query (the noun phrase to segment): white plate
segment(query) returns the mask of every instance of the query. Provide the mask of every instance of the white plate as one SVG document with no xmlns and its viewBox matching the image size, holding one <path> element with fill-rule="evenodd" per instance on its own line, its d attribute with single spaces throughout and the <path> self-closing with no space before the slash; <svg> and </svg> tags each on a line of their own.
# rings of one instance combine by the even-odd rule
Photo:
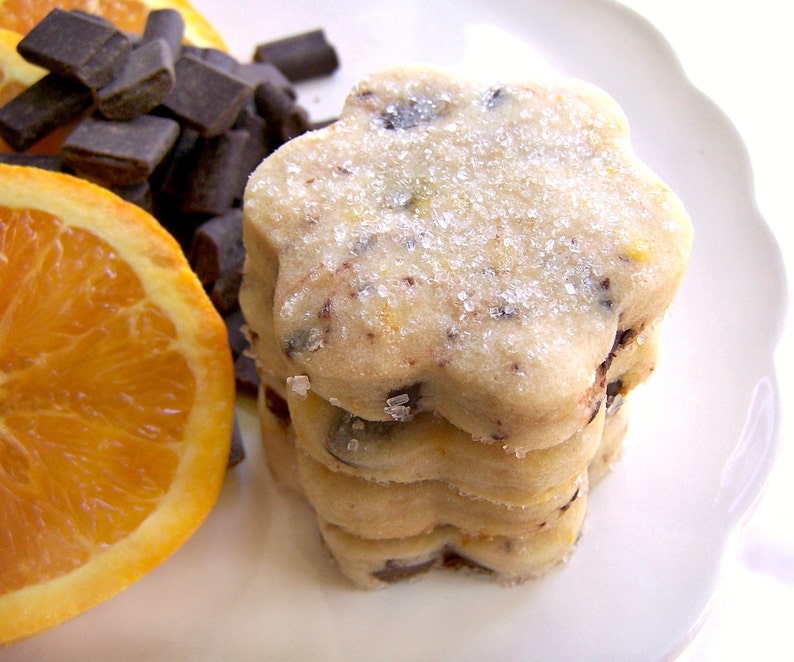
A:
<svg viewBox="0 0 794 662">
<path fill-rule="evenodd" d="M 347 0 L 342 4 L 306 0 L 256 5 L 239 0 L 196 0 L 196 5 L 216 24 L 239 58 L 249 59 L 255 43 L 322 26 L 342 56 L 343 69 L 331 79 L 302 88 L 301 100 L 317 120 L 335 115 L 349 86 L 369 69 L 402 61 L 421 61 L 461 66 L 498 76 L 530 75 L 548 67 L 596 83 L 615 97 L 629 116 L 638 153 L 681 195 L 694 220 L 696 238 L 691 267 L 664 333 L 662 360 L 651 382 L 637 395 L 624 459 L 592 495 L 585 534 L 571 561 L 540 579 L 509 590 L 456 572 L 434 573 L 417 582 L 372 593 L 353 590 L 336 573 L 323 554 L 307 507 L 275 489 L 263 464 L 252 403 L 239 403 L 249 458 L 228 475 L 219 503 L 200 531 L 166 563 L 120 595 L 56 629 L 0 652 L 2 660 L 90 660 L 428 659 L 657 660 L 675 653 L 692 637 L 710 597 L 726 542 L 759 492 L 775 456 L 778 403 L 772 360 L 783 308 L 783 272 L 778 251 L 754 205 L 748 159 L 736 133 L 718 109 L 685 80 L 668 45 L 642 19 L 608 0 L 448 0 Z"/>
</svg>

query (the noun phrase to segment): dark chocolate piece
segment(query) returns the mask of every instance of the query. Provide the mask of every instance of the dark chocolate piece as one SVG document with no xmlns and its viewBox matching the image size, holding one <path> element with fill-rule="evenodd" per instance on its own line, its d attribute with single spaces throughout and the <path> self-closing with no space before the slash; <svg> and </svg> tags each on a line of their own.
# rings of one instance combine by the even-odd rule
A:
<svg viewBox="0 0 794 662">
<path fill-rule="evenodd" d="M 492 569 L 482 565 L 458 553 L 451 549 L 445 548 L 440 558 L 441 564 L 444 568 L 455 570 L 462 570 L 462 569 L 486 573 L 493 573 Z"/>
<path fill-rule="evenodd" d="M 617 379 L 606 385 L 606 409 L 608 414 L 614 413 L 619 409 L 622 404 L 622 397 L 624 393 L 623 388 L 623 384 L 621 379 Z"/>
<path fill-rule="evenodd" d="M 35 167 L 46 170 L 55 171 L 60 171 L 62 166 L 60 158 L 56 155 L 21 152 L 0 152 L 0 163 L 8 165 L 15 165 L 31 167 Z"/>
<path fill-rule="evenodd" d="M 179 59 L 182 51 L 182 42 L 184 38 L 184 20 L 180 12 L 169 8 L 149 11 L 141 40 L 142 44 L 159 39 L 164 39 L 169 48 L 173 62 Z"/>
<path fill-rule="evenodd" d="M 483 98 L 483 105 L 488 109 L 492 109 L 501 103 L 507 96 L 507 90 L 502 86 L 498 86 L 496 87 L 492 87 L 487 90 Z"/>
<path fill-rule="evenodd" d="M 113 187 L 111 190 L 125 200 L 134 204 L 149 212 L 152 212 L 152 193 L 148 180 L 143 181 L 123 187 Z"/>
<path fill-rule="evenodd" d="M 266 80 L 258 84 L 254 90 L 253 97 L 257 110 L 262 117 L 267 121 L 269 125 L 276 126 L 280 125 L 283 120 L 292 110 L 295 106 L 295 99 L 285 92 L 281 87 L 274 83 Z"/>
<path fill-rule="evenodd" d="M 297 98 L 297 93 L 291 82 L 276 66 L 269 62 L 254 62 L 250 63 L 243 63 L 239 65 L 235 73 L 236 76 L 250 84 L 254 88 L 261 83 L 268 82 L 279 88 L 294 100 Z"/>
<path fill-rule="evenodd" d="M 219 215 L 225 213 L 232 205 L 236 197 L 239 179 L 246 175 L 242 173 L 243 159 L 248 133 L 242 130 L 231 130 L 217 136 L 204 138 L 200 138 L 193 154 L 195 160 L 187 178 L 186 187 L 183 192 L 180 209 L 184 213 Z"/>
<path fill-rule="evenodd" d="M 93 101 L 90 89 L 75 81 L 53 74 L 49 73 L 0 108 L 0 136 L 15 150 L 24 151 L 59 127 L 75 119 L 89 108 Z"/>
<path fill-rule="evenodd" d="M 195 153 L 200 139 L 200 135 L 197 130 L 189 128 L 183 128 L 173 148 L 158 173 L 159 191 L 168 196 L 178 197 L 186 185 L 188 174 L 195 160 Z"/>
<path fill-rule="evenodd" d="M 394 583 L 403 581 L 407 579 L 413 578 L 430 570 L 436 565 L 436 559 L 432 558 L 429 560 L 412 564 L 407 564 L 394 559 L 388 559 L 383 567 L 373 573 L 373 577 L 387 583 Z"/>
<path fill-rule="evenodd" d="M 349 466 L 358 467 L 367 466 L 366 460 L 372 460 L 372 453 L 367 452 L 367 448 L 388 442 L 400 423 L 393 421 L 372 421 L 360 418 L 348 412 L 344 412 L 339 417 L 330 434 L 325 440 L 324 445 L 329 454 L 341 462 Z M 380 458 L 375 453 L 376 463 Z"/>
<path fill-rule="evenodd" d="M 432 122 L 444 112 L 445 102 L 424 98 L 401 103 L 389 104 L 377 118 L 379 124 L 385 129 L 394 130 L 406 130 L 420 125 Z"/>
<path fill-rule="evenodd" d="M 258 62 L 271 62 L 282 71 L 287 78 L 294 82 L 331 74 L 339 67 L 339 60 L 335 49 L 327 40 L 323 30 L 318 29 L 312 31 L 261 44 L 256 47 L 253 59 Z"/>
<path fill-rule="evenodd" d="M 387 560 L 384 567 L 374 572 L 372 576 L 387 583 L 394 583 L 415 577 L 437 566 L 453 570 L 459 570 L 463 569 L 485 573 L 493 573 L 492 569 L 482 565 L 460 554 L 448 546 L 441 549 L 430 559 L 422 562 L 411 564 L 395 559 Z"/>
<path fill-rule="evenodd" d="M 230 74 L 236 75 L 239 65 L 238 61 L 232 56 L 216 48 L 207 47 L 209 48 L 202 48 L 199 53 L 199 58 L 206 63 Z"/>
<path fill-rule="evenodd" d="M 65 11 L 56 8 L 44 17 L 18 44 L 17 50 L 26 60 L 59 75 L 77 80 L 90 88 L 98 88 L 105 85 L 121 72 L 132 50 L 132 45 L 127 36 L 115 28 L 82 13 Z"/>
<path fill-rule="evenodd" d="M 218 311 L 224 314 L 236 308 L 239 304 L 239 300 L 238 296 L 242 279 L 243 260 L 240 260 L 235 267 L 222 273 L 212 286 L 209 293 L 210 299 Z"/>
<path fill-rule="evenodd" d="M 252 87 L 242 80 L 207 63 L 192 55 L 184 55 L 175 63 L 176 85 L 163 101 L 162 105 L 164 109 L 179 118 L 187 125 L 196 129 L 204 136 L 217 136 L 231 128 L 245 102 L 252 95 Z"/>
<path fill-rule="evenodd" d="M 258 85 L 254 91 L 254 102 L 258 112 L 267 122 L 271 138 L 277 146 L 309 130 L 311 125 L 308 115 L 304 109 L 280 87 L 269 81 L 264 81 Z"/>
<path fill-rule="evenodd" d="M 179 133 L 179 126 L 173 119 L 144 115 L 127 122 L 118 122 L 89 117 L 79 124 L 61 146 L 61 156 L 64 162 L 77 173 L 110 187 L 134 184 L 147 179 L 175 142 Z"/>
<path fill-rule="evenodd" d="M 284 143 L 312 129 L 308 113 L 303 107 L 296 105 L 281 122 L 278 135 L 282 143 Z"/>
<path fill-rule="evenodd" d="M 125 121 L 146 113 L 158 106 L 175 85 L 175 73 L 171 54 L 168 44 L 162 39 L 155 39 L 140 46 L 133 51 L 124 70 L 111 82 L 96 92 L 98 111 L 108 119 Z"/>
<path fill-rule="evenodd" d="M 243 392 L 252 395 L 256 395 L 260 384 L 260 378 L 256 368 L 256 364 L 254 359 L 246 353 L 237 357 L 234 363 L 235 376 L 238 392 Z"/>
<path fill-rule="evenodd" d="M 562 512 L 566 512 L 571 506 L 580 496 L 580 490 L 578 487 L 567 503 L 560 507 L 559 510 Z"/>
<path fill-rule="evenodd" d="M 288 405 L 285 399 L 280 396 L 275 390 L 268 386 L 266 386 L 264 395 L 265 399 L 265 404 L 267 408 L 272 414 L 285 423 L 291 423 L 291 416 Z"/>
<path fill-rule="evenodd" d="M 410 407 L 413 411 L 417 408 L 422 395 L 422 389 L 423 385 L 420 381 L 414 384 L 402 386 L 392 390 L 387 394 L 386 401 L 387 407 L 391 403 L 398 406 L 403 406 Z"/>
<path fill-rule="evenodd" d="M 249 174 L 262 162 L 262 160 L 273 151 L 274 142 L 270 135 L 266 121 L 253 110 L 244 107 L 233 128 L 246 131 L 249 137 L 245 145 L 244 153 L 242 157 L 241 171 L 244 175 L 239 178 L 235 197 L 235 201 L 242 201 Z"/>
<path fill-rule="evenodd" d="M 297 329 L 291 332 L 281 340 L 282 350 L 287 357 L 291 358 L 296 354 L 307 352 L 313 352 L 319 350 L 323 345 L 323 340 L 325 333 L 322 328 L 315 326 Z"/>
<path fill-rule="evenodd" d="M 227 469 L 235 466 L 243 461 L 246 456 L 243 440 L 237 417 L 236 414 L 233 419 L 233 423 L 231 441 L 229 454 L 227 462 Z"/>
<path fill-rule="evenodd" d="M 243 330 L 246 324 L 246 321 L 239 307 L 222 316 L 227 329 L 228 343 L 232 352 L 233 357 L 236 358 L 249 348 L 249 343 L 247 335 Z"/>
<path fill-rule="evenodd" d="M 242 209 L 238 207 L 204 222 L 195 232 L 189 257 L 190 265 L 203 285 L 208 285 L 216 281 L 222 273 L 235 269 L 245 255 L 245 251 L 242 239 Z"/>
</svg>

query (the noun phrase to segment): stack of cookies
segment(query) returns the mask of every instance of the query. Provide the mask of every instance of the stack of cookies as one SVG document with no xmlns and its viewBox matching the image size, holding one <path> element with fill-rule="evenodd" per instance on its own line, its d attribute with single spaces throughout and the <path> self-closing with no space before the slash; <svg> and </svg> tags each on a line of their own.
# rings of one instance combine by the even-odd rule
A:
<svg viewBox="0 0 794 662">
<path fill-rule="evenodd" d="M 245 197 L 246 262 L 240 299 L 261 378 L 260 411 L 265 449 L 275 475 L 303 492 L 317 514 L 320 532 L 342 571 L 358 585 L 373 587 L 413 576 L 437 564 L 486 570 L 508 584 L 538 575 L 570 554 L 580 534 L 589 490 L 618 457 L 627 422 L 625 399 L 655 369 L 660 323 L 684 275 L 691 244 L 691 224 L 679 200 L 631 151 L 625 117 L 613 101 L 595 88 L 573 81 L 493 85 L 427 67 L 399 67 L 375 73 L 354 87 L 336 123 L 291 141 L 265 160 L 250 178 Z"/>
</svg>

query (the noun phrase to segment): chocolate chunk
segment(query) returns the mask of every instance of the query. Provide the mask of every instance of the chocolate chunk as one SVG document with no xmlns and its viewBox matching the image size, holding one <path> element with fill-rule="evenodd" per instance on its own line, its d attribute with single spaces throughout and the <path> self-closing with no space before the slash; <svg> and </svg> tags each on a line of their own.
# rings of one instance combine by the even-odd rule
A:
<svg viewBox="0 0 794 662">
<path fill-rule="evenodd" d="M 613 398 L 621 393 L 623 385 L 621 380 L 617 379 L 609 383 L 606 388 L 606 392 L 607 398 Z"/>
<path fill-rule="evenodd" d="M 321 348 L 323 344 L 324 331 L 318 327 L 310 327 L 297 330 L 289 334 L 282 342 L 282 348 L 287 357 L 291 357 L 297 353 L 312 352 Z"/>
<path fill-rule="evenodd" d="M 262 160 L 273 151 L 274 142 L 270 136 L 266 121 L 252 109 L 244 108 L 241 112 L 233 128 L 246 131 L 249 137 L 246 143 L 242 158 L 241 171 L 243 175 L 239 179 L 235 197 L 236 201 L 242 201 L 249 174 L 262 162 Z"/>
<path fill-rule="evenodd" d="M 183 213 L 217 215 L 225 213 L 234 203 L 237 193 L 240 178 L 249 174 L 242 172 L 246 145 L 249 137 L 247 131 L 235 129 L 216 136 L 200 138 L 193 152 L 193 166 L 187 175 L 186 185 L 182 196 L 180 209 Z"/>
<path fill-rule="evenodd" d="M 267 122 L 271 138 L 277 146 L 309 130 L 311 126 L 308 115 L 302 107 L 296 104 L 294 99 L 290 96 L 280 87 L 269 81 L 264 81 L 257 86 L 254 91 L 254 102 L 258 112 Z"/>
<path fill-rule="evenodd" d="M 257 62 L 270 62 L 283 72 L 286 77 L 294 82 L 331 74 L 339 67 L 339 60 L 335 49 L 327 40 L 323 30 L 318 29 L 312 31 L 261 44 L 256 47 L 253 58 Z"/>
<path fill-rule="evenodd" d="M 631 343 L 637 335 L 636 330 L 630 328 L 625 330 L 618 329 L 610 351 L 610 355 L 614 356 L 617 351 Z"/>
<path fill-rule="evenodd" d="M 608 414 L 613 414 L 619 409 L 623 401 L 623 384 L 620 378 L 609 383 L 606 388 L 606 409 Z"/>
<path fill-rule="evenodd" d="M 424 124 L 432 122 L 443 113 L 446 104 L 442 101 L 437 101 L 430 99 L 418 99 L 399 103 L 389 104 L 377 118 L 378 124 L 388 130 L 406 130 Z"/>
<path fill-rule="evenodd" d="M 31 167 L 35 167 L 46 170 L 57 171 L 61 171 L 61 159 L 56 155 L 42 154 L 22 152 L 0 152 L 0 163 L 8 165 L 15 165 Z"/>
<path fill-rule="evenodd" d="M 245 255 L 242 239 L 242 208 L 234 208 L 224 214 L 213 218 L 199 226 L 194 235 L 189 258 L 190 264 L 202 284 L 207 285 L 216 281 L 222 273 L 235 269 Z"/>
<path fill-rule="evenodd" d="M 303 107 L 296 105 L 281 122 L 278 133 L 278 137 L 282 144 L 310 130 L 311 128 L 311 123 L 307 112 Z"/>
<path fill-rule="evenodd" d="M 17 50 L 26 60 L 59 75 L 76 80 L 91 88 L 99 88 L 110 82 L 124 67 L 133 47 L 127 36 L 113 27 L 80 13 L 61 10 L 56 8 L 44 17 L 18 44 Z"/>
<path fill-rule="evenodd" d="M 505 99 L 507 95 L 505 87 L 500 86 L 489 88 L 486 92 L 483 99 L 483 104 L 487 109 L 491 109 L 495 107 Z"/>
<path fill-rule="evenodd" d="M 252 395 L 256 395 L 260 382 L 259 374 L 256 369 L 256 364 L 254 359 L 246 353 L 237 357 L 234 363 L 234 368 L 237 388 L 239 392 L 243 392 Z"/>
<path fill-rule="evenodd" d="M 233 357 L 236 358 L 244 352 L 249 346 L 247 335 L 243 330 L 246 324 L 242 311 L 238 307 L 223 316 L 227 331 L 228 341 Z"/>
<path fill-rule="evenodd" d="M 213 284 L 209 292 L 210 298 L 217 310 L 223 314 L 232 310 L 239 305 L 239 292 L 242 279 L 242 274 L 243 260 L 241 259 L 234 267 L 223 272 Z"/>
<path fill-rule="evenodd" d="M 383 567 L 373 573 L 374 577 L 386 583 L 396 583 L 415 577 L 428 571 L 436 564 L 435 558 L 415 564 L 408 564 L 392 559 L 388 559 Z"/>
<path fill-rule="evenodd" d="M 232 434 L 229 455 L 227 461 L 227 469 L 235 466 L 243 461 L 246 456 L 242 435 L 237 417 L 235 414 L 233 422 Z"/>
<path fill-rule="evenodd" d="M 283 88 L 272 82 L 266 80 L 258 84 L 254 90 L 253 95 L 254 101 L 258 112 L 270 125 L 275 126 L 280 125 L 284 118 L 288 116 L 295 106 L 295 99 L 285 92 Z"/>
<path fill-rule="evenodd" d="M 24 151 L 59 127 L 75 119 L 88 109 L 93 101 L 90 89 L 75 81 L 53 74 L 49 73 L 0 108 L 0 136 L 15 150 Z"/>
<path fill-rule="evenodd" d="M 180 12 L 173 9 L 161 9 L 148 12 L 141 42 L 143 44 L 162 38 L 168 46 L 171 53 L 172 62 L 178 60 L 182 51 L 182 43 L 184 36 L 184 20 Z"/>
<path fill-rule="evenodd" d="M 195 160 L 195 153 L 201 136 L 195 129 L 183 128 L 176 142 L 164 163 L 159 173 L 159 191 L 168 196 L 178 197 L 186 185 L 188 174 Z"/>
<path fill-rule="evenodd" d="M 135 184 L 149 177 L 176 140 L 179 133 L 179 125 L 171 119 L 144 115 L 127 122 L 118 122 L 89 117 L 79 124 L 61 146 L 61 157 L 68 166 L 81 175 L 111 187 Z"/>
<path fill-rule="evenodd" d="M 600 302 L 603 307 L 610 310 L 614 307 L 614 302 L 610 295 L 609 295 L 611 287 L 611 281 L 609 277 L 605 277 L 598 284 L 598 294 L 600 298 Z"/>
<path fill-rule="evenodd" d="M 252 94 L 252 87 L 240 79 L 211 65 L 192 55 L 184 55 L 175 63 L 176 84 L 163 101 L 162 107 L 177 117 L 187 125 L 196 129 L 204 136 L 217 136 L 231 128 L 245 102 Z"/>
<path fill-rule="evenodd" d="M 160 104 L 175 85 L 175 73 L 171 54 L 168 44 L 162 39 L 156 39 L 140 46 L 133 51 L 123 71 L 111 82 L 97 91 L 96 98 L 99 112 L 109 119 L 122 121 L 131 119 L 148 112 Z"/>
<path fill-rule="evenodd" d="M 291 421 L 291 417 L 288 405 L 285 399 L 280 396 L 275 390 L 268 386 L 266 386 L 264 395 L 266 408 L 279 419 L 288 423 Z"/>
<path fill-rule="evenodd" d="M 197 49 L 191 48 L 190 53 L 204 62 L 222 71 L 236 75 L 239 65 L 238 61 L 232 56 L 216 48 L 209 47 Z"/>
<path fill-rule="evenodd" d="M 111 190 L 125 200 L 134 204 L 151 213 L 152 207 L 152 194 L 148 179 L 143 181 L 123 187 L 112 187 Z"/>
<path fill-rule="evenodd" d="M 416 383 L 411 385 L 392 390 L 387 395 L 385 403 L 384 412 L 390 416 L 394 420 L 400 422 L 407 422 L 411 420 L 417 411 L 417 407 L 421 397 L 422 383 Z"/>
<path fill-rule="evenodd" d="M 459 570 L 463 569 L 489 573 L 493 572 L 491 569 L 476 562 L 450 549 L 444 549 L 440 557 L 441 565 L 445 568 L 453 570 Z"/>
<path fill-rule="evenodd" d="M 487 573 L 493 573 L 492 569 L 482 565 L 464 556 L 450 547 L 445 546 L 434 554 L 431 559 L 416 564 L 407 564 L 395 559 L 388 559 L 383 568 L 373 573 L 374 577 L 388 583 L 399 582 L 419 575 L 437 566 L 453 570 L 459 570 L 463 569 Z"/>
<path fill-rule="evenodd" d="M 567 511 L 575 501 L 579 498 L 580 494 L 580 490 L 578 487 L 574 493 L 566 504 L 559 508 L 560 511 L 563 512 Z"/>
<path fill-rule="evenodd" d="M 416 409 L 420 401 L 422 388 L 422 383 L 418 382 L 410 385 L 403 386 L 392 390 L 387 394 L 386 403 L 392 402 L 412 408 Z"/>
<path fill-rule="evenodd" d="M 254 62 L 250 63 L 243 63 L 239 65 L 235 73 L 237 77 L 245 81 L 253 87 L 265 82 L 272 84 L 279 88 L 294 100 L 297 98 L 297 93 L 291 82 L 276 66 L 269 62 Z"/>
<path fill-rule="evenodd" d="M 392 421 L 370 421 L 356 416 L 347 412 L 341 413 L 332 430 L 324 443 L 326 449 L 330 455 L 348 466 L 365 466 L 366 460 L 372 458 L 371 454 L 366 452 L 373 444 L 381 444 L 389 440 L 399 423 Z"/>
</svg>

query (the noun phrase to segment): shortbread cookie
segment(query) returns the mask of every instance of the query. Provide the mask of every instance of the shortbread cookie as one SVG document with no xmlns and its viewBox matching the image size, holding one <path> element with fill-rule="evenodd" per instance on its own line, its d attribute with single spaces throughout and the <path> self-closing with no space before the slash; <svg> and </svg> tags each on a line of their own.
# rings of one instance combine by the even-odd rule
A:
<svg viewBox="0 0 794 662">
<path fill-rule="evenodd" d="M 495 85 L 462 79 L 447 72 L 421 67 L 400 67 L 376 73 L 362 81 L 349 96 L 337 123 L 293 140 L 269 157 L 250 178 L 245 200 L 245 240 L 248 253 L 242 304 L 254 336 L 270 336 L 285 374 L 304 376 L 317 395 L 366 420 L 405 420 L 422 411 L 433 411 L 475 438 L 492 440 L 520 452 L 557 445 L 585 426 L 604 397 L 606 372 L 622 338 L 640 335 L 664 316 L 683 275 L 692 242 L 690 222 L 678 198 L 632 154 L 625 118 L 616 104 L 596 88 L 568 81 Z"/>
<path fill-rule="evenodd" d="M 623 442 L 628 430 L 630 406 L 626 401 L 612 399 L 607 406 L 607 413 L 601 442 L 594 457 L 588 467 L 588 478 L 590 489 L 598 484 L 602 479 L 614 466 L 621 457 L 623 448 Z"/>
<path fill-rule="evenodd" d="M 529 501 L 519 506 L 510 506 L 463 494 L 441 481 L 430 480 L 413 483 L 380 483 L 331 471 L 298 448 L 296 456 L 300 481 L 309 503 L 321 517 L 355 535 L 371 539 L 398 538 L 414 536 L 444 525 L 450 525 L 461 531 L 474 535 L 522 537 L 541 524 L 554 525 L 573 500 L 583 499 L 587 491 L 587 473 L 567 478 L 540 500 Z"/>
<path fill-rule="evenodd" d="M 298 477 L 295 432 L 286 401 L 275 390 L 262 386 L 258 394 L 257 405 L 262 441 L 269 467 L 277 483 L 304 496 L 305 494 Z M 620 457 L 623 439 L 628 429 L 629 407 L 625 402 L 619 406 L 613 403 L 607 407 L 601 440 L 594 456 L 588 465 L 588 482 L 591 488 L 603 477 Z"/>
<path fill-rule="evenodd" d="M 582 485 L 573 500 L 556 516 L 556 527 L 543 522 L 529 535 L 519 538 L 503 536 L 472 536 L 450 526 L 437 528 L 430 532 L 404 538 L 374 539 L 357 536 L 318 517 L 321 534 L 341 572 L 360 587 L 375 588 L 419 575 L 435 566 L 467 567 L 488 572 L 502 582 L 513 583 L 525 580 L 540 574 L 567 557 L 573 550 L 581 530 L 586 510 L 585 492 Z M 304 488 L 298 474 L 295 436 L 286 401 L 273 390 L 262 387 L 257 400 L 264 448 L 270 469 L 279 484 L 305 497 Z M 588 468 L 587 486 L 601 478 L 619 455 L 621 442 L 626 430 L 626 404 L 606 416 L 603 440 Z"/>
<path fill-rule="evenodd" d="M 604 422 L 604 407 L 600 408 L 594 420 L 567 440 L 551 448 L 528 452 L 521 457 L 505 452 L 499 445 L 482 443 L 430 412 L 421 412 L 409 422 L 381 421 L 373 422 L 358 418 L 326 402 L 310 392 L 303 398 L 288 391 L 287 400 L 298 447 L 316 462 L 339 474 L 377 482 L 410 484 L 422 481 L 438 481 L 448 486 L 453 492 L 515 507 L 526 507 L 527 503 L 547 501 L 564 486 L 586 471 L 601 441 Z"/>
<path fill-rule="evenodd" d="M 294 429 L 286 402 L 280 394 L 271 387 L 261 384 L 257 394 L 257 408 L 259 424 L 266 461 L 271 474 L 278 485 L 305 497 L 298 475 Z"/>
<path fill-rule="evenodd" d="M 321 535 L 342 573 L 360 587 L 378 588 L 419 575 L 434 567 L 468 568 L 488 573 L 501 582 L 507 584 L 515 584 L 540 575 L 567 558 L 574 549 L 580 535 L 586 511 L 585 498 L 573 501 L 554 526 L 541 525 L 530 534 L 521 538 L 498 536 L 474 536 L 463 533 L 453 527 L 440 527 L 426 533 L 405 538 L 372 540 L 359 537 L 318 518 Z"/>
</svg>

